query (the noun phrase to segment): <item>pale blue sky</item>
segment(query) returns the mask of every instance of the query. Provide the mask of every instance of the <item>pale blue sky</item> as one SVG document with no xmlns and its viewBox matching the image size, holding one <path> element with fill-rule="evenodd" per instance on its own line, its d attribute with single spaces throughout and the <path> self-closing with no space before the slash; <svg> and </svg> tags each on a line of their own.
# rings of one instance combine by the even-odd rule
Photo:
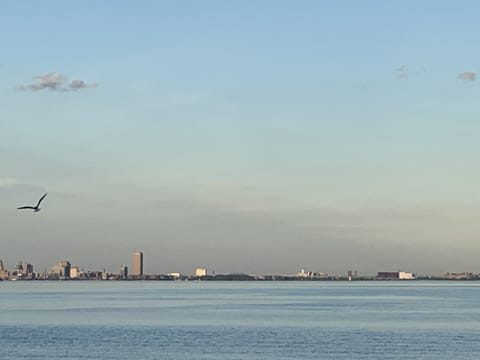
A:
<svg viewBox="0 0 480 360">
<path fill-rule="evenodd" d="M 343 272 L 352 267 L 364 272 L 385 270 L 428 271 L 479 270 L 474 254 L 480 250 L 478 154 L 480 150 L 479 91 L 475 76 L 480 66 L 478 2 L 407 1 L 394 3 L 378 1 L 169 1 L 82 1 L 3 1 L 0 5 L 0 189 L 1 238 L 0 255 L 11 266 L 20 258 L 48 268 L 63 257 L 81 266 L 117 271 L 122 263 L 130 264 L 131 251 L 144 250 L 147 270 L 191 272 L 196 265 L 220 271 L 271 272 L 291 273 L 303 267 L 316 271 Z M 34 201 L 44 190 L 49 192 L 44 211 L 34 217 L 14 211 L 16 205 Z M 57 89 L 27 89 L 45 74 L 62 74 L 66 79 Z M 82 80 L 85 87 L 71 92 L 71 80 Z"/>
</svg>

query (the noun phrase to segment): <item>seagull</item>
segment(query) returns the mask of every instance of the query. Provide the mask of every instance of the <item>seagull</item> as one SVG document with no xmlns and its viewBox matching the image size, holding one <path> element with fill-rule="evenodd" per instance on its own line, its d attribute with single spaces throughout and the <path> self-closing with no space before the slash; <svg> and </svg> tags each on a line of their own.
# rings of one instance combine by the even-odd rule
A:
<svg viewBox="0 0 480 360">
<path fill-rule="evenodd" d="M 47 195 L 47 193 L 45 193 L 39 200 L 36 206 L 25 206 L 19 207 L 16 209 L 20 210 L 27 209 L 31 209 L 35 211 L 33 212 L 38 212 L 42 209 L 39 206 L 42 201 Z"/>
</svg>

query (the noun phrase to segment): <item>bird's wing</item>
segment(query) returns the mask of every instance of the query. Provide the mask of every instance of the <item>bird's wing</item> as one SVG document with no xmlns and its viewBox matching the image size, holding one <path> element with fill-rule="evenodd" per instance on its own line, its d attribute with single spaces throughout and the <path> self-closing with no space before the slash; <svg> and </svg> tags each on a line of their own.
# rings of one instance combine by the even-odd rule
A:
<svg viewBox="0 0 480 360">
<path fill-rule="evenodd" d="M 43 195 L 40 199 L 37 204 L 37 208 L 38 208 L 43 199 L 47 196 L 47 193 Z"/>
<path fill-rule="evenodd" d="M 20 210 L 21 209 L 35 209 L 35 207 L 29 206 L 24 206 L 16 208 Z"/>
</svg>

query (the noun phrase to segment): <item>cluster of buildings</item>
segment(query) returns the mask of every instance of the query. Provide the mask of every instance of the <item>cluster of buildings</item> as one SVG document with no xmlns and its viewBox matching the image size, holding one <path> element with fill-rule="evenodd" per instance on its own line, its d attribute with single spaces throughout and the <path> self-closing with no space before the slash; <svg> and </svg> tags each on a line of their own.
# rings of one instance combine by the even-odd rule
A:
<svg viewBox="0 0 480 360">
<path fill-rule="evenodd" d="M 26 280 L 32 280 L 36 278 L 36 275 L 33 270 L 33 265 L 29 263 L 25 263 L 21 261 L 16 264 L 15 268 L 11 271 L 9 271 L 5 268 L 2 260 L 0 260 L 0 279 L 8 279 L 15 280 L 19 279 Z"/>
<path fill-rule="evenodd" d="M 340 275 L 335 275 L 333 276 L 326 273 L 321 273 L 305 271 L 304 269 L 300 269 L 302 270 L 294 275 L 296 279 L 302 280 L 306 279 L 311 280 L 346 280 L 350 281 L 355 280 L 412 280 L 416 279 L 415 273 L 399 271 L 395 272 L 379 272 L 374 276 L 359 275 L 357 270 L 348 270 L 346 276 Z"/>
<path fill-rule="evenodd" d="M 282 280 L 346 280 L 350 281 L 357 280 L 471 280 L 480 280 L 480 275 L 468 272 L 456 273 L 447 273 L 440 275 L 417 276 L 413 273 L 400 271 L 394 272 L 380 272 L 371 276 L 359 275 L 357 270 L 348 270 L 346 275 L 330 275 L 326 273 L 306 271 L 303 269 L 294 275 L 258 275 L 254 276 L 240 273 L 209 275 L 206 268 L 201 267 L 196 268 L 193 275 L 185 275 L 175 272 L 164 274 L 144 274 L 144 254 L 140 251 L 132 253 L 132 266 L 130 272 L 128 266 L 122 265 L 117 273 L 108 273 L 104 271 L 87 271 L 71 264 L 68 260 L 62 260 L 52 267 L 50 271 L 35 272 L 32 264 L 20 261 L 16 265 L 13 270 L 7 270 L 2 260 L 0 260 L 0 280 L 123 280 L 193 280 L 197 279 L 212 280 L 263 280 L 267 281 Z"/>
<path fill-rule="evenodd" d="M 109 273 L 105 271 L 87 271 L 71 264 L 69 260 L 62 260 L 52 267 L 50 271 L 34 272 L 32 264 L 19 261 L 14 269 L 10 271 L 6 269 L 2 260 L 0 260 L 0 280 L 170 280 L 183 279 L 186 277 L 180 273 L 158 274 L 148 275 L 144 274 L 144 254 L 140 251 L 132 253 L 132 267 L 130 273 L 127 265 L 121 265 L 119 273 Z M 199 278 L 208 276 L 206 268 L 196 268 L 194 274 L 193 278 Z"/>
</svg>

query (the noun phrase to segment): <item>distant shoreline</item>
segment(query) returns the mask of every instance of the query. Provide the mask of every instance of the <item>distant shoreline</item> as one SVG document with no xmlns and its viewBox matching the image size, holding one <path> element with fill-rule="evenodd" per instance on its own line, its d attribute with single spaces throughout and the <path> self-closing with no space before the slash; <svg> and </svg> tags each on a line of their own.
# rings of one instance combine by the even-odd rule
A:
<svg viewBox="0 0 480 360">
<path fill-rule="evenodd" d="M 465 278 L 445 277 L 436 276 L 428 277 L 419 277 L 412 279 L 394 279 L 378 278 L 374 276 L 370 277 L 359 277 L 350 279 L 346 277 L 335 277 L 335 276 L 324 278 L 303 278 L 283 276 L 275 276 L 259 277 L 248 275 L 238 276 L 240 275 L 223 275 L 199 277 L 192 277 L 174 278 L 162 275 L 146 275 L 148 276 L 127 279 L 111 278 L 106 279 L 84 278 L 78 278 L 74 279 L 66 278 L 61 278 L 57 279 L 51 278 L 38 278 L 24 279 L 20 278 L 4 279 L 0 279 L 0 281 L 11 282 L 41 281 L 56 282 L 110 282 L 114 281 L 123 282 L 137 282 L 146 281 L 155 282 L 160 281 L 173 282 L 177 281 L 186 282 L 276 282 L 282 281 L 287 282 L 367 282 L 401 282 L 424 281 L 479 281 L 480 277 Z"/>
</svg>

